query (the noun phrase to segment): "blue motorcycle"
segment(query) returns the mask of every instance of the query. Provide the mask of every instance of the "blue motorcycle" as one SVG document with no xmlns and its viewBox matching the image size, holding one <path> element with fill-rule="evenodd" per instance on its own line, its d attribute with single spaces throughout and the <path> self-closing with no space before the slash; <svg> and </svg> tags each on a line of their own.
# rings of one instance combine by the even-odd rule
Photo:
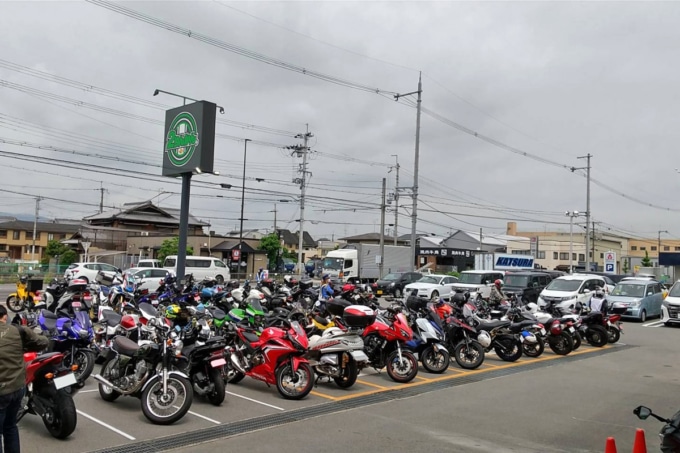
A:
<svg viewBox="0 0 680 453">
<path fill-rule="evenodd" d="M 92 348 L 94 341 L 94 330 L 87 310 L 78 299 L 70 303 L 70 311 L 61 310 L 56 314 L 46 310 L 42 310 L 38 318 L 38 323 L 44 334 L 50 338 L 48 352 L 59 352 L 64 354 L 63 364 L 67 366 L 77 365 L 78 369 L 74 373 L 81 388 L 92 372 L 95 364 L 96 352 Z"/>
<path fill-rule="evenodd" d="M 413 331 L 413 338 L 407 342 L 405 346 L 417 354 L 423 366 L 428 372 L 433 373 L 440 374 L 446 371 L 450 363 L 450 355 L 444 344 L 445 335 L 443 326 L 439 317 L 429 300 L 417 298 L 409 298 L 407 304 L 409 322 Z"/>
</svg>

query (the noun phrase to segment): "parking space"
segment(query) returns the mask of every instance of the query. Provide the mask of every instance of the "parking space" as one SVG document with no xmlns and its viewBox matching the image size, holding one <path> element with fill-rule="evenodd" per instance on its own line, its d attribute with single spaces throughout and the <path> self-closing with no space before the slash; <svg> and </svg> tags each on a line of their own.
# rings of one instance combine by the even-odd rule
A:
<svg viewBox="0 0 680 453">
<path fill-rule="evenodd" d="M 378 372 L 372 369 L 363 369 L 354 387 L 341 390 L 334 382 L 319 381 L 309 396 L 300 402 L 282 399 L 274 386 L 270 388 L 264 383 L 247 378 L 237 384 L 227 386 L 227 396 L 223 404 L 217 408 L 201 398 L 195 398 L 190 411 L 183 419 L 171 426 L 160 426 L 151 424 L 142 413 L 139 399 L 123 396 L 111 404 L 100 399 L 95 380 L 90 378 L 87 384 L 75 397 L 78 414 L 78 424 L 75 432 L 65 441 L 55 444 L 38 417 L 29 415 L 20 422 L 23 449 L 30 452 L 52 448 L 57 445 L 65 451 L 92 451 L 199 430 L 265 416 L 280 414 L 302 408 L 356 399 L 385 392 L 417 387 L 434 383 L 450 381 L 455 385 L 454 380 L 476 375 L 483 379 L 484 373 L 513 368 L 519 368 L 533 363 L 554 361 L 557 366 L 562 358 L 547 350 L 542 356 L 534 359 L 523 357 L 515 363 L 504 362 L 492 353 L 487 354 L 485 362 L 477 370 L 462 370 L 453 361 L 450 368 L 443 374 L 429 374 L 421 368 L 417 377 L 410 383 L 400 384 L 391 380 L 386 372 Z M 596 355 L 616 346 L 612 345 L 601 349 L 584 346 L 569 355 Z"/>
</svg>

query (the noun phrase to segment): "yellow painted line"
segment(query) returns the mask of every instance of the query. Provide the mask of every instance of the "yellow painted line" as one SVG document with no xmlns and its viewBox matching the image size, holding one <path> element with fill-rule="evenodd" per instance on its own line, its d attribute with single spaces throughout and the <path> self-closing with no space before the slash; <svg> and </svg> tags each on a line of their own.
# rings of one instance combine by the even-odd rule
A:
<svg viewBox="0 0 680 453">
<path fill-rule="evenodd" d="M 415 378 L 421 380 L 421 381 L 430 382 L 432 381 L 432 379 L 424 378 L 420 376 L 416 376 Z"/>
<path fill-rule="evenodd" d="M 459 374 L 467 372 L 465 371 L 467 370 L 457 368 L 453 368 L 449 367 L 446 371 L 449 372 L 457 373 Z"/>
<path fill-rule="evenodd" d="M 313 395 L 329 399 L 335 401 L 339 400 L 337 399 L 339 398 L 315 391 L 313 391 L 309 392 Z"/>
<path fill-rule="evenodd" d="M 381 386 L 376 384 L 370 383 L 366 381 L 357 379 L 356 382 L 358 383 L 383 390 L 388 390 L 391 388 L 389 387 Z"/>
<path fill-rule="evenodd" d="M 481 366 L 485 366 L 493 368 L 497 368 L 503 365 L 496 365 L 488 363 L 487 364 L 486 358 L 484 362 Z"/>
</svg>

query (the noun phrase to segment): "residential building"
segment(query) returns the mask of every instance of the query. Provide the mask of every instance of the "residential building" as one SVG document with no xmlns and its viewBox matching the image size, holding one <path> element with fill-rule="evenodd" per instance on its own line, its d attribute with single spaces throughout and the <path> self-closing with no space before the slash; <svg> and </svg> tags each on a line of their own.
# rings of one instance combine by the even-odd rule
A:
<svg viewBox="0 0 680 453">
<path fill-rule="evenodd" d="M 367 233 L 338 239 L 348 244 L 380 244 L 380 232 L 374 232 L 372 233 Z M 402 235 L 397 238 L 397 246 L 408 246 L 410 243 L 411 235 Z M 385 245 L 394 245 L 394 236 L 383 235 Z M 419 237 L 424 235 L 418 235 Z"/>
<path fill-rule="evenodd" d="M 80 227 L 72 221 L 68 223 L 44 222 L 37 222 L 36 226 L 35 245 L 35 254 L 32 253 L 34 242 L 33 237 L 34 225 L 34 221 L 25 221 L 14 219 L 0 221 L 0 257 L 8 258 L 12 260 L 31 260 L 40 261 L 44 254 L 44 250 L 50 240 L 68 240 L 78 233 Z"/>
<path fill-rule="evenodd" d="M 294 233 L 286 229 L 277 229 L 276 231 L 281 240 L 283 248 L 297 255 L 299 246 L 299 232 Z M 315 256 L 321 256 L 322 252 L 318 247 L 317 243 L 307 231 L 304 231 L 303 236 L 303 243 L 302 260 L 303 264 L 308 258 Z"/>
</svg>

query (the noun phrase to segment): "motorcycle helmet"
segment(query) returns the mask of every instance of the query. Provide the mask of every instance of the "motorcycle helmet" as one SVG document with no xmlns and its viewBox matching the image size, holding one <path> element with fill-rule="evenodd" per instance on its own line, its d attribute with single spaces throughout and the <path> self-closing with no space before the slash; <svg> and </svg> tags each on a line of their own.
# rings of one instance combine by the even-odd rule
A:
<svg viewBox="0 0 680 453">
<path fill-rule="evenodd" d="M 491 344 L 491 337 L 486 331 L 482 330 L 478 332 L 477 341 L 485 348 L 489 347 Z"/>
<path fill-rule="evenodd" d="M 175 283 L 176 281 L 176 277 L 174 273 L 172 272 L 167 272 L 167 273 L 164 279 L 164 283 L 167 285 L 171 285 Z"/>
<path fill-rule="evenodd" d="M 498 279 L 494 281 L 495 286 L 496 286 L 500 288 L 501 287 L 505 284 L 504 283 L 502 279 Z"/>
<path fill-rule="evenodd" d="M 290 275 L 285 275 L 283 279 L 286 284 L 289 284 L 292 278 Z"/>
<path fill-rule="evenodd" d="M 604 293 L 603 289 L 599 286 L 598 285 L 595 289 L 595 296 L 599 298 L 603 298 L 604 297 Z"/>
<path fill-rule="evenodd" d="M 28 277 L 24 275 L 25 276 L 21 276 L 19 280 L 20 280 L 20 283 L 25 284 L 27 283 Z"/>
<path fill-rule="evenodd" d="M 462 308 L 465 304 L 467 300 L 467 299 L 463 293 L 457 292 L 453 295 L 452 300 L 452 302 L 457 306 Z"/>
<path fill-rule="evenodd" d="M 179 315 L 181 310 L 179 305 L 175 304 L 171 304 L 166 308 L 165 313 L 165 317 L 168 319 L 174 320 L 178 318 Z"/>
<path fill-rule="evenodd" d="M 538 310 L 538 305 L 535 303 L 532 302 L 526 305 L 526 306 L 530 313 L 536 313 Z"/>
</svg>

